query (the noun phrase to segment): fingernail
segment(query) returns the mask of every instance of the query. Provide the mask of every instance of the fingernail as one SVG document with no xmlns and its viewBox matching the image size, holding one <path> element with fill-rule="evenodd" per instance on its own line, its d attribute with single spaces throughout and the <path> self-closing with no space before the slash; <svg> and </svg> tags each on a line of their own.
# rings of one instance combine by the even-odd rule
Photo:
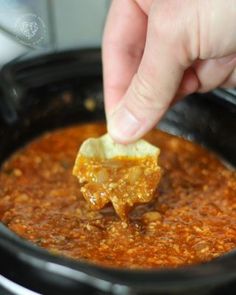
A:
<svg viewBox="0 0 236 295">
<path fill-rule="evenodd" d="M 111 115 L 108 119 L 108 131 L 110 135 L 111 135 L 113 139 L 121 143 L 127 143 L 132 141 L 132 139 L 139 130 L 141 128 L 141 124 L 129 110 L 122 106 L 119 106 Z"/>
</svg>

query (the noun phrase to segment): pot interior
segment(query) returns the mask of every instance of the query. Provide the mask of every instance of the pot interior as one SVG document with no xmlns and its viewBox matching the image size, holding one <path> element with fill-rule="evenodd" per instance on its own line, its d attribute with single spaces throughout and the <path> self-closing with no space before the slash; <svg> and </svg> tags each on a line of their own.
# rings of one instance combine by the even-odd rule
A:
<svg viewBox="0 0 236 295">
<path fill-rule="evenodd" d="M 16 150 L 34 138 L 47 131 L 78 123 L 98 121 L 105 120 L 102 89 L 101 70 L 98 71 L 92 71 L 85 75 L 82 73 L 75 77 L 63 77 L 63 81 L 59 79 L 52 82 L 36 83 L 31 87 L 28 85 L 17 85 L 17 90 L 14 96 L 10 95 L 6 100 L 6 97 L 9 93 L 3 91 L 1 95 L 5 98 L 1 101 L 0 108 L 1 112 L 0 123 L 0 163 L 4 162 L 5 159 Z M 172 134 L 182 136 L 190 140 L 195 141 L 207 147 L 216 153 L 228 164 L 232 166 L 236 166 L 236 135 L 235 131 L 236 109 L 236 105 L 227 101 L 223 98 L 213 93 L 199 95 L 199 94 L 191 95 L 171 108 L 161 121 L 157 127 Z M 230 266 L 228 272 L 233 267 L 227 262 L 226 264 Z M 209 273 L 200 272 L 203 276 Z M 155 279 L 151 275 L 150 280 Z M 199 271 L 193 270 L 196 274 Z"/>
</svg>

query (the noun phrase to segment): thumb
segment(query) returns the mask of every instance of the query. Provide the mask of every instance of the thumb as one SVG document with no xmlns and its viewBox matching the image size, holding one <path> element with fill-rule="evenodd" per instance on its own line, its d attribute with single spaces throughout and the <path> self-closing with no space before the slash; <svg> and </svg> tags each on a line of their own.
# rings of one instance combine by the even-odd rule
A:
<svg viewBox="0 0 236 295">
<path fill-rule="evenodd" d="M 108 122 L 108 131 L 115 141 L 126 144 L 134 141 L 138 139 L 155 126 L 167 109 L 178 90 L 185 70 L 189 65 L 186 61 L 185 53 L 182 44 L 186 44 L 185 33 L 183 29 L 179 31 L 175 28 L 171 28 L 171 23 L 176 25 L 176 21 L 172 16 L 172 19 L 167 19 L 163 10 L 159 19 L 155 13 L 155 19 L 149 16 L 148 30 L 144 53 L 139 67 L 137 72 L 134 76 L 128 89 L 123 97 L 113 112 L 107 116 Z M 168 20 L 168 26 L 164 25 L 160 22 Z M 176 1 L 166 1 L 169 3 Z M 160 15 L 160 7 L 158 9 Z"/>
</svg>

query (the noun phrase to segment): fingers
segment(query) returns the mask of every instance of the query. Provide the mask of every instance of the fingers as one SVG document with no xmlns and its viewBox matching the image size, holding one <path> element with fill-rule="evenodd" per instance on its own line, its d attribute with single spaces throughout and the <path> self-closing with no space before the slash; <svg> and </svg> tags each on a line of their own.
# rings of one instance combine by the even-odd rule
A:
<svg viewBox="0 0 236 295">
<path fill-rule="evenodd" d="M 135 2 L 134 0 L 113 0 L 110 10 L 105 30 L 103 41 L 103 61 L 104 83 L 104 88 L 106 111 L 109 114 L 123 96 L 128 87 L 135 72 L 136 72 L 142 56 L 144 48 L 146 35 L 147 20 L 146 16 Z"/>
<path fill-rule="evenodd" d="M 188 69 L 187 69 L 184 74 L 180 85 L 176 95 L 174 99 L 172 100 L 171 105 L 172 105 L 179 100 L 184 97 L 188 95 L 197 91 L 199 87 L 199 83 L 198 78 L 193 68 L 192 67 Z"/>
<path fill-rule="evenodd" d="M 185 44 L 185 31 L 180 30 L 176 27 L 177 21 L 175 18 L 169 21 L 169 25 L 163 26 L 162 21 L 172 8 L 177 9 L 174 7 L 167 7 L 159 6 L 155 13 L 162 14 L 158 21 L 158 14 L 153 17 L 149 18 L 147 37 L 144 54 L 137 72 L 133 78 L 131 83 L 127 91 L 122 99 L 117 106 L 115 110 L 108 118 L 108 130 L 112 137 L 118 142 L 125 143 L 129 143 L 136 140 L 142 136 L 157 123 L 167 109 L 180 86 L 183 75 L 189 65 L 186 61 L 185 56 L 186 55 L 183 44 Z M 175 1 L 159 1 L 163 3 L 176 3 Z M 182 28 L 181 23 L 179 28 Z"/>
<path fill-rule="evenodd" d="M 236 87 L 236 64 L 235 67 L 231 74 L 230 75 L 224 82 L 221 86 L 221 87 L 226 88 L 231 88 Z"/>
<path fill-rule="evenodd" d="M 206 92 L 220 86 L 228 80 L 228 82 L 231 80 L 232 83 L 227 83 L 232 87 L 236 85 L 232 82 L 233 74 L 231 78 L 230 77 L 236 66 L 236 54 L 225 57 L 216 59 L 214 59 L 203 61 L 198 61 L 194 66 L 196 74 L 198 77 L 200 84 L 198 91 L 199 92 Z"/>
<path fill-rule="evenodd" d="M 114 0 L 104 40 L 104 58 L 105 90 L 108 126 L 108 131 L 115 140 L 122 143 L 128 143 L 136 140 L 156 125 L 171 103 L 178 98 L 195 91 L 205 92 L 219 86 L 235 86 L 236 80 L 235 72 L 236 62 L 234 55 L 236 48 L 236 40 L 234 32 L 236 11 L 235 6 L 235 0 L 224 1 L 220 0 L 199 1 L 147 0 L 141 3 L 146 3 L 142 8 L 148 15 L 148 25 L 146 41 L 145 36 L 146 31 L 142 30 L 142 34 L 137 34 L 136 29 L 141 29 L 146 20 L 145 15 L 134 5 L 142 0 Z M 120 11 L 129 11 L 129 16 L 119 17 Z M 135 24 L 134 20 L 140 15 L 139 21 Z M 107 39 L 111 41 L 109 47 Z M 135 55 L 133 48 L 137 48 Z M 122 4 L 124 10 L 120 9 Z M 141 52 L 145 46 L 144 53 Z M 124 39 L 124 43 L 120 42 Z"/>
</svg>

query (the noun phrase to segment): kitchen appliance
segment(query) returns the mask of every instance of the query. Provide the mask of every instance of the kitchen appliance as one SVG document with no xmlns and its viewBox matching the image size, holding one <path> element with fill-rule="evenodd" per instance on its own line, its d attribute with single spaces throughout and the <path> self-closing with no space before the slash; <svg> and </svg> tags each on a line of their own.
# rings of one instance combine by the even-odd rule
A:
<svg viewBox="0 0 236 295">
<path fill-rule="evenodd" d="M 146 271 L 136 270 L 126 270 L 106 268 L 53 255 L 46 251 L 20 238 L 0 223 L 0 295 L 15 294 L 19 295 L 36 294 L 72 294 L 175 294 L 234 294 L 236 290 L 236 250 L 208 263 L 175 269 L 151 270 Z M 35 137 L 46 131 L 80 122 L 86 122 L 104 119 L 104 112 L 102 96 L 102 76 L 100 50 L 96 49 L 71 51 L 57 53 L 47 52 L 35 53 L 15 60 L 5 66 L 0 73 L 0 157 L 1 163 L 14 151 Z M 191 95 L 171 108 L 160 123 L 158 127 L 169 132 L 200 143 L 216 152 L 227 163 L 232 166 L 236 166 L 236 96 L 234 91 L 218 90 L 212 93 Z"/>
</svg>

